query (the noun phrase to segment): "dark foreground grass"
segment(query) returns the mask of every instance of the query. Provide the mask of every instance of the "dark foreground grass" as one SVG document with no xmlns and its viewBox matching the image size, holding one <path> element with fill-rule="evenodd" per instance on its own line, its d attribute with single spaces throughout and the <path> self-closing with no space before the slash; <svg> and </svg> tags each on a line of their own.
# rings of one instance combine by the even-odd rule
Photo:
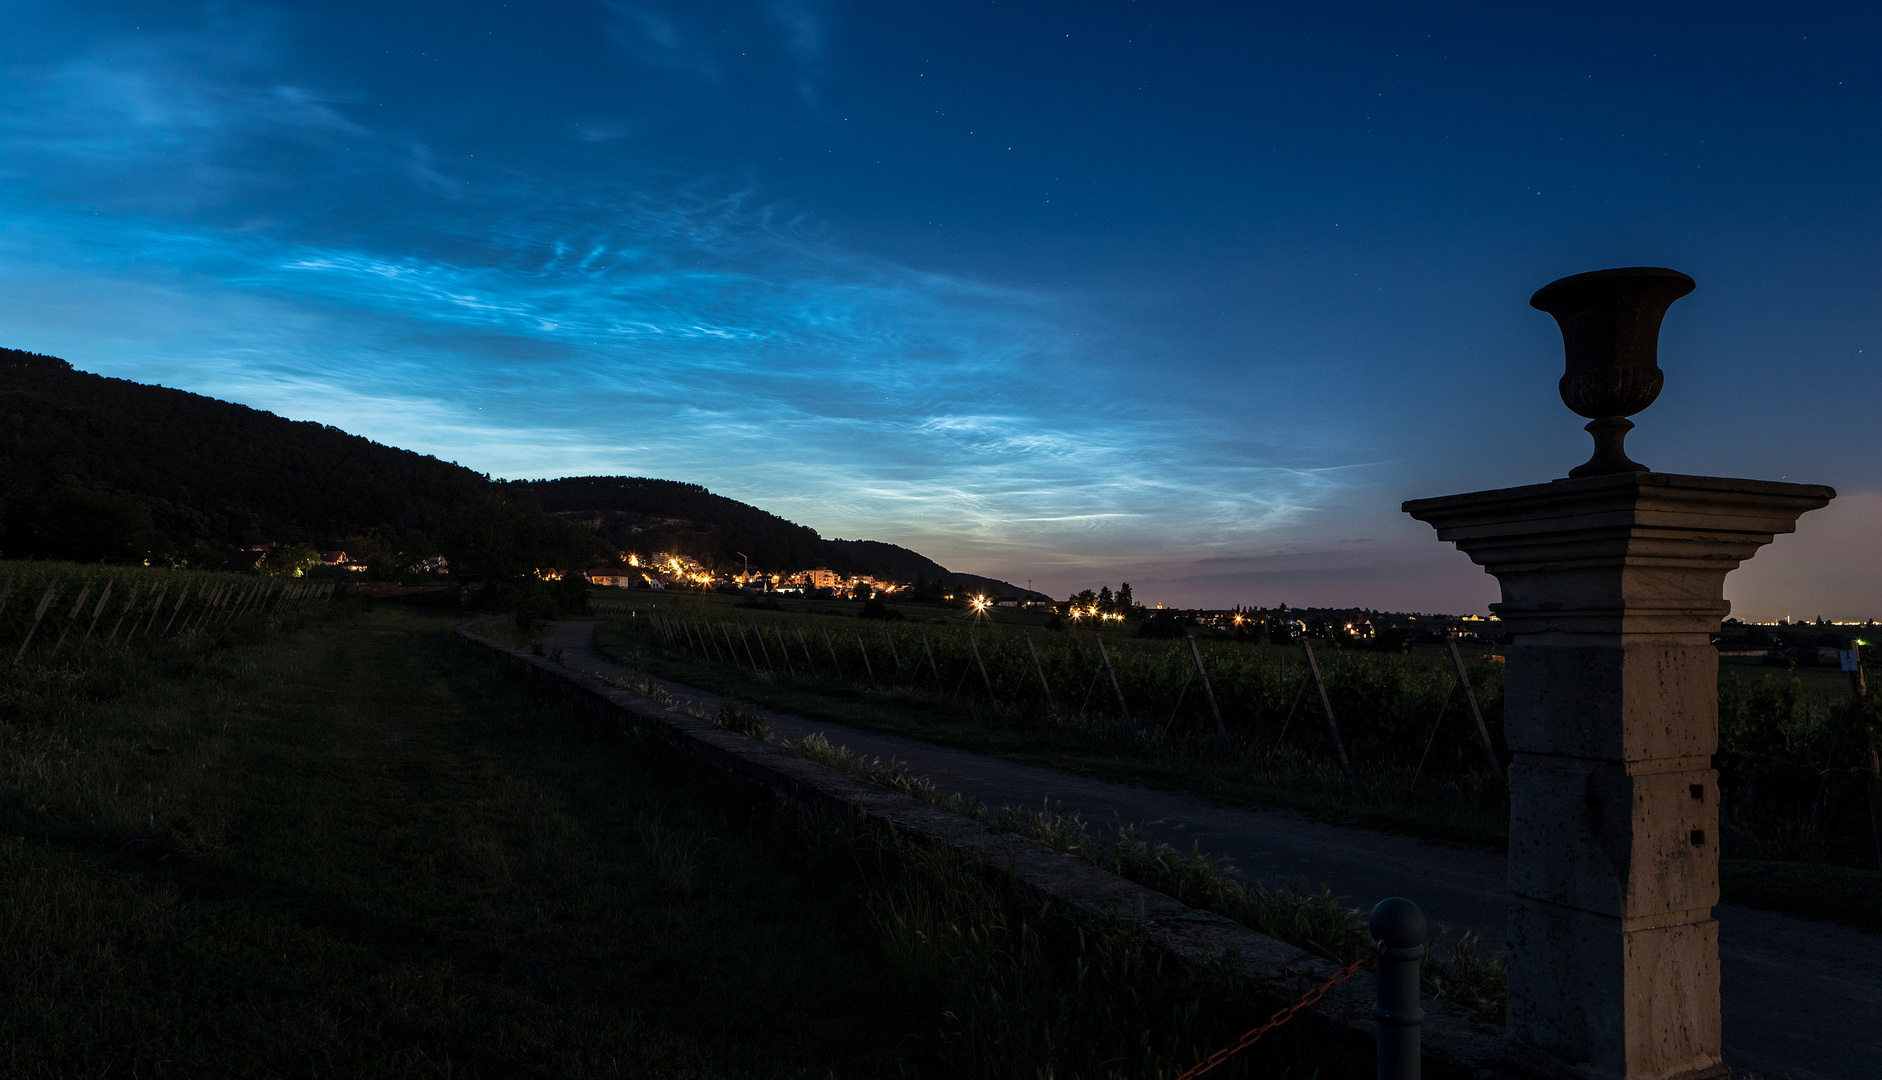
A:
<svg viewBox="0 0 1882 1080">
<path fill-rule="evenodd" d="M 448 620 L 405 609 L 366 610 L 119 679 L 112 694 L 36 692 L 0 702 L 0 1073 L 12 1076 L 947 1076 L 1080 1077 L 1171 1076 L 1272 1009 L 1226 973 L 1165 968 L 1127 928 L 1046 910 L 965 860 L 809 821 L 651 741 L 597 730 L 590 718 L 544 698 L 450 636 Z M 1361 1075 L 1371 1052 L 1303 1022 L 1272 1037 L 1225 1074 L 1288 1077 Z"/>
</svg>

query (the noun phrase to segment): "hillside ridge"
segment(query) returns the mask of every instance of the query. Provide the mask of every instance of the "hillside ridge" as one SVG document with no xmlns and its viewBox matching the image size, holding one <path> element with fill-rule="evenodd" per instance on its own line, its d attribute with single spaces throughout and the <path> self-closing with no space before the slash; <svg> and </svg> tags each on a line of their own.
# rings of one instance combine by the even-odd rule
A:
<svg viewBox="0 0 1882 1080">
<path fill-rule="evenodd" d="M 509 481 L 331 427 L 189 392 L 86 372 L 57 357 L 0 347 L 0 551 L 9 556 L 100 561 L 205 562 L 237 549 L 270 542 L 340 547 L 356 536 L 414 531 L 438 535 L 455 511 L 494 496 L 582 524 L 617 550 L 667 550 L 723 567 L 743 560 L 770 571 L 827 567 L 840 573 L 991 589 L 1010 596 L 1026 592 L 1003 581 L 952 572 L 918 552 L 882 541 L 825 538 L 813 529 L 685 481 L 616 476 Z"/>
</svg>

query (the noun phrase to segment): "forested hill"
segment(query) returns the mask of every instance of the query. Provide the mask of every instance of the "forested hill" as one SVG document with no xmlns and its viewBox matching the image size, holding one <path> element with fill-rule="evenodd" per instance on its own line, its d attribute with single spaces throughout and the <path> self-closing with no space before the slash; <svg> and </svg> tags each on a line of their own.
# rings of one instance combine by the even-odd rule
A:
<svg viewBox="0 0 1882 1080">
<path fill-rule="evenodd" d="M 190 393 L 77 371 L 65 359 L 0 348 L 0 554 L 16 557 L 218 565 L 231 550 L 263 543 L 359 548 L 398 547 L 412 531 L 427 534 L 417 547 L 439 543 L 455 562 L 489 573 L 496 564 L 578 566 L 596 555 L 590 541 L 571 542 L 569 522 L 585 525 L 606 545 L 622 551 L 670 550 L 725 569 L 742 563 L 741 552 L 763 570 L 790 570 L 824 566 L 837 571 L 1014 591 L 999 582 L 950 572 L 914 551 L 881 542 L 824 539 L 814 530 L 690 483 L 610 476 L 504 482 L 426 455 L 379 444 L 337 429 Z"/>
<path fill-rule="evenodd" d="M 510 483 L 512 490 L 525 494 L 549 512 L 586 525 L 619 551 L 682 553 L 714 567 L 739 567 L 748 556 L 752 566 L 773 571 L 824 566 L 843 574 L 867 574 L 910 583 L 920 577 L 932 582 L 987 589 L 1009 596 L 1025 592 L 997 579 L 955 573 L 913 550 L 880 541 L 825 539 L 814 530 L 747 504 L 715 494 L 700 485 L 648 478 L 590 476 Z"/>
<path fill-rule="evenodd" d="M 583 523 L 617 549 L 646 554 L 658 550 L 685 554 L 711 566 L 737 564 L 740 551 L 755 565 L 767 569 L 801 569 L 823 564 L 822 537 L 814 530 L 740 502 L 714 494 L 701 485 L 649 478 L 591 476 L 510 482 L 509 488 L 537 502 L 548 512 Z"/>
<path fill-rule="evenodd" d="M 0 497 L 4 497 L 4 549 L 8 555 L 98 560 L 171 555 L 194 546 L 224 550 L 270 540 L 327 544 L 376 529 L 433 530 L 454 508 L 493 492 L 489 479 L 467 468 L 381 444 L 315 422 L 293 421 L 274 414 L 190 393 L 77 371 L 62 359 L 0 348 Z"/>
</svg>

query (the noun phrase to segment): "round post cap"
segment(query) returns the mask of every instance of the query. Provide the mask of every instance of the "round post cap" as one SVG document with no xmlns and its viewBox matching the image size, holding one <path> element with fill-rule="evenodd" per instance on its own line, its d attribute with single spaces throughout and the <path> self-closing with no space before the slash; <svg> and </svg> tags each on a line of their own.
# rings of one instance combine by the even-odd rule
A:
<svg viewBox="0 0 1882 1080">
<path fill-rule="evenodd" d="M 1426 916 L 1417 905 L 1408 899 L 1393 897 L 1380 901 L 1371 912 L 1369 930 L 1375 940 L 1382 942 L 1385 947 L 1396 949 L 1414 948 L 1424 944 L 1427 930 Z"/>
</svg>

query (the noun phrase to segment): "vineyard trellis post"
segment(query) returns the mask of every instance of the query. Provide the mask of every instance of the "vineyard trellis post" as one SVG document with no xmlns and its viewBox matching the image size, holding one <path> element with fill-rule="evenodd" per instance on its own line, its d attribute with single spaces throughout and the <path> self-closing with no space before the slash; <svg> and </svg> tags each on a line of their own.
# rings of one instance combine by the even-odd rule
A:
<svg viewBox="0 0 1882 1080">
<path fill-rule="evenodd" d="M 862 636 L 858 630 L 855 635 L 863 661 L 866 675 L 872 687 L 881 688 L 873 673 L 873 668 Z"/>
<path fill-rule="evenodd" d="M 746 631 L 746 627 L 741 623 L 739 627 L 739 640 L 745 651 L 752 668 L 753 674 L 757 675 L 759 668 L 757 657 L 753 652 Z M 768 661 L 766 666 L 768 672 Z"/>
<path fill-rule="evenodd" d="M 169 634 L 189 595 L 192 583 L 186 582 L 180 592 L 162 634 Z M 287 593 L 284 589 L 284 598 Z"/>
<path fill-rule="evenodd" d="M 946 698 L 945 688 L 939 675 L 937 665 L 925 631 L 921 636 L 924 652 L 928 661 L 935 684 L 938 696 Z"/>
<path fill-rule="evenodd" d="M 729 662 L 736 666 L 735 658 L 731 657 L 727 649 L 722 648 L 718 637 L 712 634 L 713 624 L 711 619 L 701 619 L 702 636 L 709 642 L 711 650 L 711 659 L 716 662 L 724 663 Z"/>
<path fill-rule="evenodd" d="M 787 674 L 790 678 L 795 678 L 794 666 L 789 656 L 787 643 L 780 628 L 774 627 L 774 634 L 780 645 L 780 654 Z"/>
<path fill-rule="evenodd" d="M 1454 669 L 1457 685 L 1462 687 L 1469 710 L 1480 736 L 1483 750 L 1491 772 L 1500 777 L 1505 774 L 1482 716 L 1460 652 L 1455 634 L 1445 636 L 1449 653 Z"/>
<path fill-rule="evenodd" d="M 807 667 L 812 678 L 817 674 L 814 658 L 805 640 L 800 627 L 793 627 L 794 634 L 797 638 L 807 662 Z"/>
<path fill-rule="evenodd" d="M 989 700 L 997 704 L 997 696 L 978 647 L 974 631 L 970 628 L 968 632 L 968 638 L 973 657 L 983 681 L 983 685 Z"/>
<path fill-rule="evenodd" d="M 68 615 L 62 622 L 60 633 L 51 652 L 46 659 L 48 663 L 58 655 L 75 621 L 80 615 L 91 590 L 92 583 L 89 577 L 84 583 Z"/>
<path fill-rule="evenodd" d="M 1029 634 L 1025 634 L 1025 639 L 1049 709 L 1052 713 L 1056 714 L 1058 710 L 1054 697 L 1035 646 Z"/>
<path fill-rule="evenodd" d="M 1186 636 L 1199 678 L 1214 721 L 1217 735 L 1226 739 L 1228 734 L 1205 668 L 1196 639 L 1192 633 Z"/>
<path fill-rule="evenodd" d="M 94 610 L 85 635 L 80 644 L 80 649 L 88 641 L 107 605 L 115 585 L 115 580 L 107 581 L 106 586 L 95 605 Z"/>
<path fill-rule="evenodd" d="M 12 662 L 17 665 L 33 638 L 40 623 L 56 592 L 58 580 L 55 576 L 49 583 L 46 591 L 36 608 L 33 621 L 22 641 L 20 646 Z"/>
<path fill-rule="evenodd" d="M 1447 711 L 1451 701 L 1455 697 L 1459 683 L 1454 679 L 1447 689 L 1447 693 L 1435 718 L 1431 734 L 1423 751 L 1411 782 L 1410 789 L 1415 792 L 1417 783 L 1422 773 L 1422 768 L 1435 742 L 1435 737 L 1442 723 L 1443 717 Z"/>
<path fill-rule="evenodd" d="M 1322 706 L 1338 761 L 1344 774 L 1351 780 L 1353 772 L 1318 664 L 1309 638 L 1304 633 L 1301 640 L 1312 679 Z"/>
<path fill-rule="evenodd" d="M 847 679 L 844 673 L 834 646 L 833 641 L 827 629 L 823 629 L 822 634 L 828 651 L 831 657 L 835 674 L 839 681 L 847 683 Z"/>
<path fill-rule="evenodd" d="M 895 676 L 899 678 L 902 668 L 893 633 L 885 629 L 884 633 L 895 667 Z"/>
<path fill-rule="evenodd" d="M 717 624 L 725 644 L 725 652 L 728 660 L 736 670 L 741 668 L 737 660 L 737 650 L 731 638 L 729 625 L 721 620 Z"/>
<path fill-rule="evenodd" d="M 1284 743 L 1287 731 L 1309 684 L 1308 680 L 1303 678 L 1286 714 L 1275 744 L 1266 760 L 1270 764 Z M 1280 660 L 1280 682 L 1284 686 L 1287 679 L 1287 659 L 1285 655 Z"/>
<path fill-rule="evenodd" d="M 106 642 L 107 647 L 114 645 L 118 633 L 125 621 L 129 617 L 135 608 L 142 583 L 134 581 L 130 593 L 127 598 L 123 609 L 114 624 Z"/>
<path fill-rule="evenodd" d="M 137 621 L 133 622 L 131 631 L 127 632 L 127 646 L 133 636 L 140 633 L 146 636 L 150 633 L 156 619 L 161 613 L 164 600 L 168 590 L 168 582 L 160 584 L 151 603 L 151 610 L 150 617 L 143 621 L 143 629 L 139 632 Z"/>
<path fill-rule="evenodd" d="M 1119 711 L 1127 726 L 1135 734 L 1136 726 L 1123 694 L 1113 666 L 1100 634 L 1094 630 L 1094 638 L 1106 673 L 1109 679 Z"/>
<path fill-rule="evenodd" d="M 762 630 L 762 624 L 752 626 L 753 637 L 757 640 L 760 654 L 764 662 L 766 672 L 768 676 L 775 677 L 775 670 L 771 662 L 768 649 L 763 639 Z"/>
</svg>

